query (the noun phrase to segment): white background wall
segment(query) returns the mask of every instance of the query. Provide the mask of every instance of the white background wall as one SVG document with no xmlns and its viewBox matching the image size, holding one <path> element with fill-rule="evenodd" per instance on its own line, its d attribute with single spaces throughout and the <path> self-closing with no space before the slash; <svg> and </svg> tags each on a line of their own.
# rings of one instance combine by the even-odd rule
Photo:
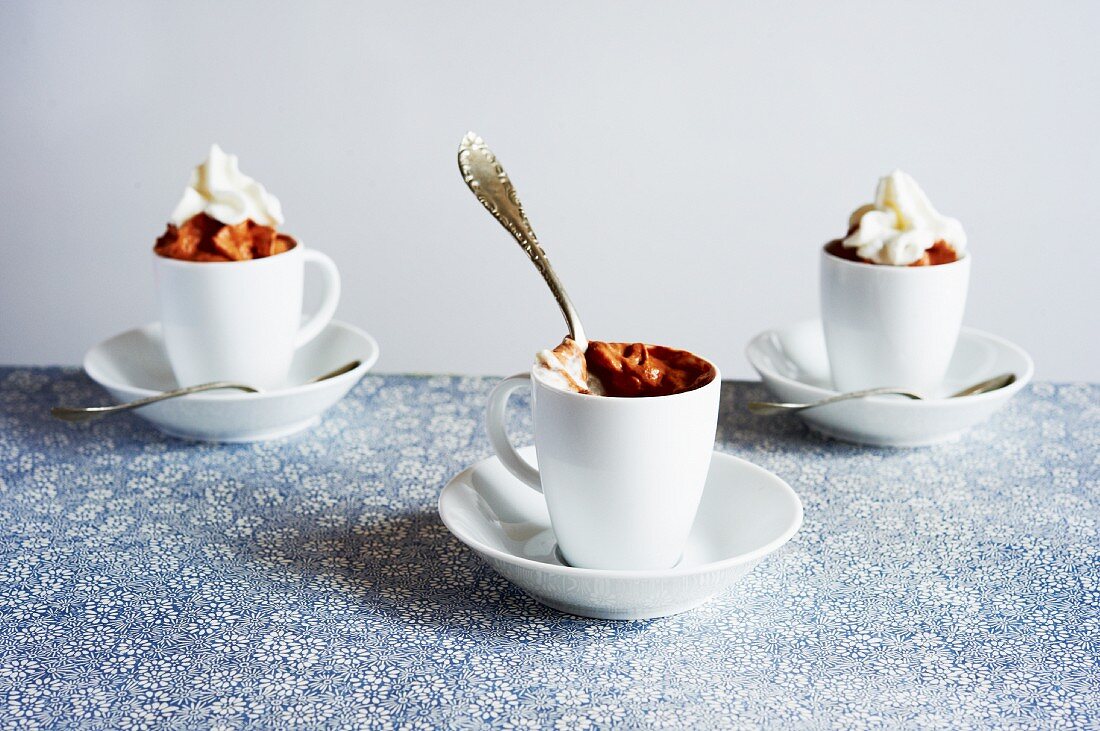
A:
<svg viewBox="0 0 1100 731">
<path fill-rule="evenodd" d="M 897 165 L 915 175 L 941 210 L 964 221 L 975 257 L 967 322 L 1015 340 L 1034 354 L 1039 378 L 1100 380 L 1100 204 L 1100 51 L 1100 3 L 666 2 L 596 3 L 55 3 L 6 1 L 0 10 L 0 363 L 76 363 L 87 346 L 155 316 L 149 252 L 189 177 L 213 140 L 241 157 L 242 167 L 282 199 L 288 231 L 337 259 L 346 283 L 338 316 L 365 327 L 383 343 L 382 371 L 512 372 L 526 367 L 535 349 L 557 342 L 565 328 L 536 271 L 463 186 L 453 158 L 466 129 L 482 133 L 512 175 L 537 232 L 595 338 L 648 340 L 686 347 L 716 358 L 727 377 L 749 376 L 742 346 L 758 330 L 815 314 L 818 246 L 844 231 L 849 210 L 871 198 L 877 177 Z"/>
</svg>

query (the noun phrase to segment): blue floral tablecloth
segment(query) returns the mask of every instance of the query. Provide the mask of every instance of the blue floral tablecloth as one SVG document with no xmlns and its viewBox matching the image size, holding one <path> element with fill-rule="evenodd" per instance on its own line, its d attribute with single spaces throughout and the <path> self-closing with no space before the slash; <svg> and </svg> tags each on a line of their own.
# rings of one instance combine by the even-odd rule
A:
<svg viewBox="0 0 1100 731">
<path fill-rule="evenodd" d="M 743 403 L 763 394 L 758 383 L 725 383 L 718 447 L 771 469 L 790 483 L 805 502 L 805 524 L 794 540 L 729 593 L 693 612 L 665 619 L 624 623 L 579 619 L 544 608 L 497 576 L 445 530 L 434 508 L 448 477 L 489 454 L 481 410 L 492 378 L 369 376 L 312 431 L 287 440 L 249 445 L 212 445 L 165 438 L 132 414 L 72 427 L 49 419 L 50 405 L 101 402 L 105 394 L 72 368 L 0 368 L 0 728 L 732 728 L 1098 728 L 1100 715 L 1100 386 L 1035 384 L 986 424 L 953 443 L 915 451 L 859 448 L 812 436 L 794 419 L 762 419 L 746 414 Z"/>
</svg>

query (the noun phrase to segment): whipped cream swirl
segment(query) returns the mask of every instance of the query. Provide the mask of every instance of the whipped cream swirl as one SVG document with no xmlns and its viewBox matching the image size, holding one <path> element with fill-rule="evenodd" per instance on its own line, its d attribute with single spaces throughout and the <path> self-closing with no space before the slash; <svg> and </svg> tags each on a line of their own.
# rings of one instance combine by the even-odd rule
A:
<svg viewBox="0 0 1100 731">
<path fill-rule="evenodd" d="M 957 219 L 944 216 L 937 212 L 924 192 L 912 177 L 900 170 L 896 170 L 879 180 L 874 203 L 860 208 L 853 212 L 849 222 L 851 232 L 843 241 L 843 247 L 856 249 L 860 257 L 878 264 L 907 266 L 921 259 L 925 252 L 941 240 L 954 249 L 958 257 L 963 257 L 968 240 L 961 224 Z"/>
<path fill-rule="evenodd" d="M 170 218 L 172 224 L 179 226 L 197 214 L 203 213 L 227 225 L 236 225 L 249 218 L 257 224 L 272 227 L 280 225 L 284 222 L 280 202 L 259 183 L 252 178 L 240 172 L 237 156 L 227 154 L 216 144 L 211 147 L 207 160 L 194 169 L 189 185 Z"/>
<path fill-rule="evenodd" d="M 584 352 L 575 341 L 568 337 L 552 350 L 547 349 L 536 353 L 534 372 L 536 376 L 546 384 L 560 390 L 599 395 L 603 393 L 602 383 L 588 372 Z"/>
</svg>

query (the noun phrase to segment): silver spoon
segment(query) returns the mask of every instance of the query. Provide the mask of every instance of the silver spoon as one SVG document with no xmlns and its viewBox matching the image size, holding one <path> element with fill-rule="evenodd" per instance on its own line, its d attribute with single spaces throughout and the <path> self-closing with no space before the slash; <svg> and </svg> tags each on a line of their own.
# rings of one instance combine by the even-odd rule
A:
<svg viewBox="0 0 1100 731">
<path fill-rule="evenodd" d="M 458 153 L 458 165 L 464 180 L 469 188 L 488 211 L 516 240 L 537 268 L 554 295 L 567 323 L 571 337 L 583 352 L 587 349 L 588 342 L 575 308 L 538 242 L 508 175 L 481 138 L 473 132 L 468 132 L 462 141 Z"/>
<path fill-rule="evenodd" d="M 900 395 L 915 400 L 924 400 L 924 397 L 909 391 L 886 387 L 851 392 L 840 394 L 815 402 L 807 404 L 750 401 L 747 406 L 752 413 L 765 416 L 783 413 L 791 413 L 848 400 L 881 395 Z M 1012 384 L 1017 379 L 1014 374 L 1009 373 L 994 377 L 968 387 L 947 398 L 958 398 L 993 391 Z"/>
<path fill-rule="evenodd" d="M 51 409 L 51 415 L 61 420 L 71 422 L 83 422 L 106 415 L 127 411 L 162 401 L 191 394 L 220 389 L 233 389 L 251 393 L 262 393 L 261 389 L 243 384 L 231 382 L 211 382 L 164 392 L 126 403 L 106 406 L 82 407 L 55 407 Z M 350 372 L 361 365 L 361 360 L 353 360 L 331 371 L 311 379 L 302 385 L 320 382 Z"/>
</svg>

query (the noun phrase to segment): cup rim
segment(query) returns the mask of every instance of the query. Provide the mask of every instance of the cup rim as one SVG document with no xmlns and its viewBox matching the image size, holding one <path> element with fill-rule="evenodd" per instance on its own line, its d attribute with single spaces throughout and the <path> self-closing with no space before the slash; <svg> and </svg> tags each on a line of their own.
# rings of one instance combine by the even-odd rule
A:
<svg viewBox="0 0 1100 731">
<path fill-rule="evenodd" d="M 965 251 L 956 261 L 928 266 L 908 266 L 886 265 L 846 259 L 831 253 L 827 250 L 832 241 L 821 246 L 821 256 L 829 260 L 837 262 L 841 265 L 848 265 L 863 268 L 871 268 L 884 271 L 897 271 L 924 272 L 940 271 L 962 265 L 969 262 L 973 254 L 969 251 Z"/>
<path fill-rule="evenodd" d="M 280 234 L 294 241 L 294 246 L 286 251 L 269 256 L 245 260 L 234 260 L 221 262 L 215 261 L 197 261 L 166 256 L 158 253 L 154 247 L 151 251 L 155 261 L 163 261 L 173 266 L 177 265 L 182 266 L 205 265 L 213 264 L 218 265 L 238 265 L 261 264 L 265 262 L 278 259 L 284 256 L 300 252 L 305 247 L 299 238 L 287 234 Z"/>
<path fill-rule="evenodd" d="M 533 365 L 528 372 L 532 381 L 538 383 L 549 390 L 573 398 L 617 402 L 645 402 L 654 400 L 671 399 L 686 397 L 705 389 L 716 383 L 721 385 L 721 371 L 715 362 L 692 351 L 679 348 L 674 348 L 691 354 L 709 364 L 714 371 L 714 375 L 711 380 L 696 388 L 672 394 L 667 394 L 655 396 L 612 396 L 587 393 L 587 394 L 557 388 L 547 383 L 536 374 L 537 365 Z M 661 346 L 670 348 L 673 346 Z"/>
</svg>

